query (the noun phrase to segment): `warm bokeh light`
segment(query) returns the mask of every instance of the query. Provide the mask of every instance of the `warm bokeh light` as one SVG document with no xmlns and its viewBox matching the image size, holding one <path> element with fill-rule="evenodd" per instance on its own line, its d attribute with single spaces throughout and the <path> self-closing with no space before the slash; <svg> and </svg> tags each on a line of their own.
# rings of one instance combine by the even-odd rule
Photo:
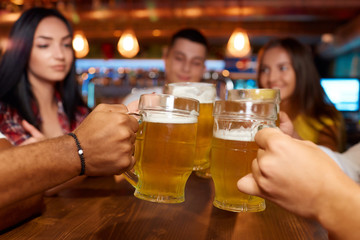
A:
<svg viewBox="0 0 360 240">
<path fill-rule="evenodd" d="M 149 13 L 148 9 L 143 10 L 139 10 L 139 9 L 135 11 L 132 11 L 132 16 L 138 18 L 145 18 L 149 17 Z"/>
<path fill-rule="evenodd" d="M 86 56 L 88 54 L 89 50 L 89 45 L 87 40 L 83 32 L 78 31 L 77 33 L 76 31 L 73 41 L 73 47 L 75 52 L 75 56 L 78 58 L 82 58 Z"/>
<path fill-rule="evenodd" d="M 96 69 L 93 67 L 91 67 L 88 69 L 88 73 L 91 74 L 95 74 L 96 73 Z"/>
<path fill-rule="evenodd" d="M 108 18 L 117 17 L 115 12 L 110 10 L 104 9 L 96 9 L 98 10 L 90 11 L 88 14 L 88 16 L 94 19 L 102 20 L 106 18 Z"/>
<path fill-rule="evenodd" d="M 157 37 L 161 35 L 161 31 L 159 29 L 155 29 L 152 31 L 152 35 L 155 37 Z"/>
<path fill-rule="evenodd" d="M 326 34 L 322 34 L 321 39 L 322 42 L 325 43 L 333 43 L 334 41 L 334 35 L 329 33 L 324 33 Z"/>
<path fill-rule="evenodd" d="M 21 13 L 17 12 L 19 13 L 10 13 L 4 14 L 0 13 L 0 18 L 2 23 L 12 23 L 14 22 L 20 17 Z"/>
<path fill-rule="evenodd" d="M 222 74 L 224 77 L 229 77 L 230 76 L 230 72 L 228 70 L 224 70 L 223 69 Z"/>
<path fill-rule="evenodd" d="M 228 42 L 227 47 L 227 53 L 232 56 L 235 57 L 244 57 L 250 54 L 251 50 L 250 43 L 247 33 L 242 29 L 238 28 L 233 32 Z"/>
<path fill-rule="evenodd" d="M 134 32 L 131 30 L 129 29 L 124 31 L 119 40 L 117 47 L 118 50 L 121 55 L 127 58 L 131 58 L 135 56 L 139 51 L 139 45 L 136 37 Z"/>
<path fill-rule="evenodd" d="M 230 16 L 248 16 L 255 13 L 254 7 L 227 7 L 229 8 L 220 9 L 223 10 L 223 14 Z"/>
<path fill-rule="evenodd" d="M 81 76 L 81 78 L 83 81 L 87 79 L 88 78 L 88 74 L 86 73 L 82 73 Z"/>
<path fill-rule="evenodd" d="M 245 69 L 246 67 L 245 62 L 241 61 L 237 61 L 236 64 L 235 64 L 238 69 Z"/>
<path fill-rule="evenodd" d="M 202 9 L 200 8 L 188 8 L 184 10 L 183 11 L 184 15 L 188 17 L 197 17 L 201 16 L 202 13 Z"/>
<path fill-rule="evenodd" d="M 24 0 L 11 0 L 11 2 L 17 5 L 23 5 L 24 4 Z"/>
</svg>

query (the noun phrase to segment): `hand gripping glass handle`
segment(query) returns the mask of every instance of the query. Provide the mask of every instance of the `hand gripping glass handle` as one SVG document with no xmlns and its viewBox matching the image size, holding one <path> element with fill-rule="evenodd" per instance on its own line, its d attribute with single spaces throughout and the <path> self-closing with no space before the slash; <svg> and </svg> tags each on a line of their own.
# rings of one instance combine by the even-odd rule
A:
<svg viewBox="0 0 360 240">
<path fill-rule="evenodd" d="M 274 123 L 266 123 L 261 122 L 254 124 L 251 128 L 251 136 L 252 140 L 254 140 L 256 133 L 262 129 L 267 128 L 277 128 L 276 124 Z"/>
<path fill-rule="evenodd" d="M 135 172 L 134 168 L 132 169 L 127 171 L 123 173 L 124 178 L 135 188 L 136 188 L 138 180 L 138 178 Z M 134 112 L 129 112 L 126 114 L 133 116 L 137 119 L 139 124 L 141 124 L 142 120 L 142 118 L 141 114 Z M 133 157 L 135 157 L 134 155 L 135 151 L 134 150 Z"/>
<path fill-rule="evenodd" d="M 133 116 L 137 119 L 139 124 L 142 122 L 141 114 L 134 112 L 129 112 L 126 114 Z"/>
</svg>

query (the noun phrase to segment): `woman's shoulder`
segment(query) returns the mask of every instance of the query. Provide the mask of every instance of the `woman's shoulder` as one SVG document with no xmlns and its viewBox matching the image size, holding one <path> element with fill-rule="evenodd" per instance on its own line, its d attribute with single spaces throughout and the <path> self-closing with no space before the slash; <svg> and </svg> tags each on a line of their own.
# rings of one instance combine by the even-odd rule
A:
<svg viewBox="0 0 360 240">
<path fill-rule="evenodd" d="M 327 126 L 331 126 L 335 125 L 337 121 L 341 122 L 340 121 L 340 119 L 338 120 L 334 120 L 334 119 L 328 116 L 321 116 L 320 118 L 321 122 L 317 119 L 314 117 L 303 114 L 299 114 L 295 119 L 294 122 L 298 123 L 299 124 L 305 124 L 309 123 L 316 128 L 322 128 L 325 123 Z"/>
</svg>

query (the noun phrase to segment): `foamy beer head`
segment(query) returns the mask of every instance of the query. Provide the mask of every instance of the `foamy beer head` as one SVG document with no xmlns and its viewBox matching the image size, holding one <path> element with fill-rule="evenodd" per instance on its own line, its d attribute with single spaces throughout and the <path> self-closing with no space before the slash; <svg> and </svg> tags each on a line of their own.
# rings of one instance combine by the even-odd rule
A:
<svg viewBox="0 0 360 240">
<path fill-rule="evenodd" d="M 216 98 L 216 91 L 215 84 L 199 82 L 183 82 L 181 83 L 171 83 L 166 85 L 165 88 L 165 92 L 172 95 L 176 96 L 192 98 L 197 99 L 201 104 L 206 103 L 213 103 L 213 102 Z"/>
<path fill-rule="evenodd" d="M 254 141 L 254 135 L 252 129 L 250 128 L 247 129 L 243 127 L 238 128 L 240 129 L 219 129 L 213 132 L 215 138 L 226 140 L 237 141 L 249 142 Z"/>
<path fill-rule="evenodd" d="M 185 116 L 182 114 L 170 113 L 172 114 L 163 113 L 155 111 L 147 111 L 143 113 L 142 117 L 142 121 L 146 122 L 168 124 L 186 124 L 197 123 L 197 116 L 196 114 L 192 114 L 187 116 Z"/>
</svg>

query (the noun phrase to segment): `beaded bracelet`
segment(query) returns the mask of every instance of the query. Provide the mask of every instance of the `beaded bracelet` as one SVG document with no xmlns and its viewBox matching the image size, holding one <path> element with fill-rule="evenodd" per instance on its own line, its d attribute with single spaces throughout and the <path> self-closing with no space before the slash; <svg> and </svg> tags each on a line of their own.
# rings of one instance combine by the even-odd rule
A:
<svg viewBox="0 0 360 240">
<path fill-rule="evenodd" d="M 78 151 L 78 154 L 80 158 L 81 164 L 81 170 L 79 176 L 84 175 L 85 173 L 85 159 L 83 153 L 84 153 L 79 141 L 77 137 L 74 133 L 68 133 L 68 135 L 73 137 L 76 143 Z"/>
</svg>

